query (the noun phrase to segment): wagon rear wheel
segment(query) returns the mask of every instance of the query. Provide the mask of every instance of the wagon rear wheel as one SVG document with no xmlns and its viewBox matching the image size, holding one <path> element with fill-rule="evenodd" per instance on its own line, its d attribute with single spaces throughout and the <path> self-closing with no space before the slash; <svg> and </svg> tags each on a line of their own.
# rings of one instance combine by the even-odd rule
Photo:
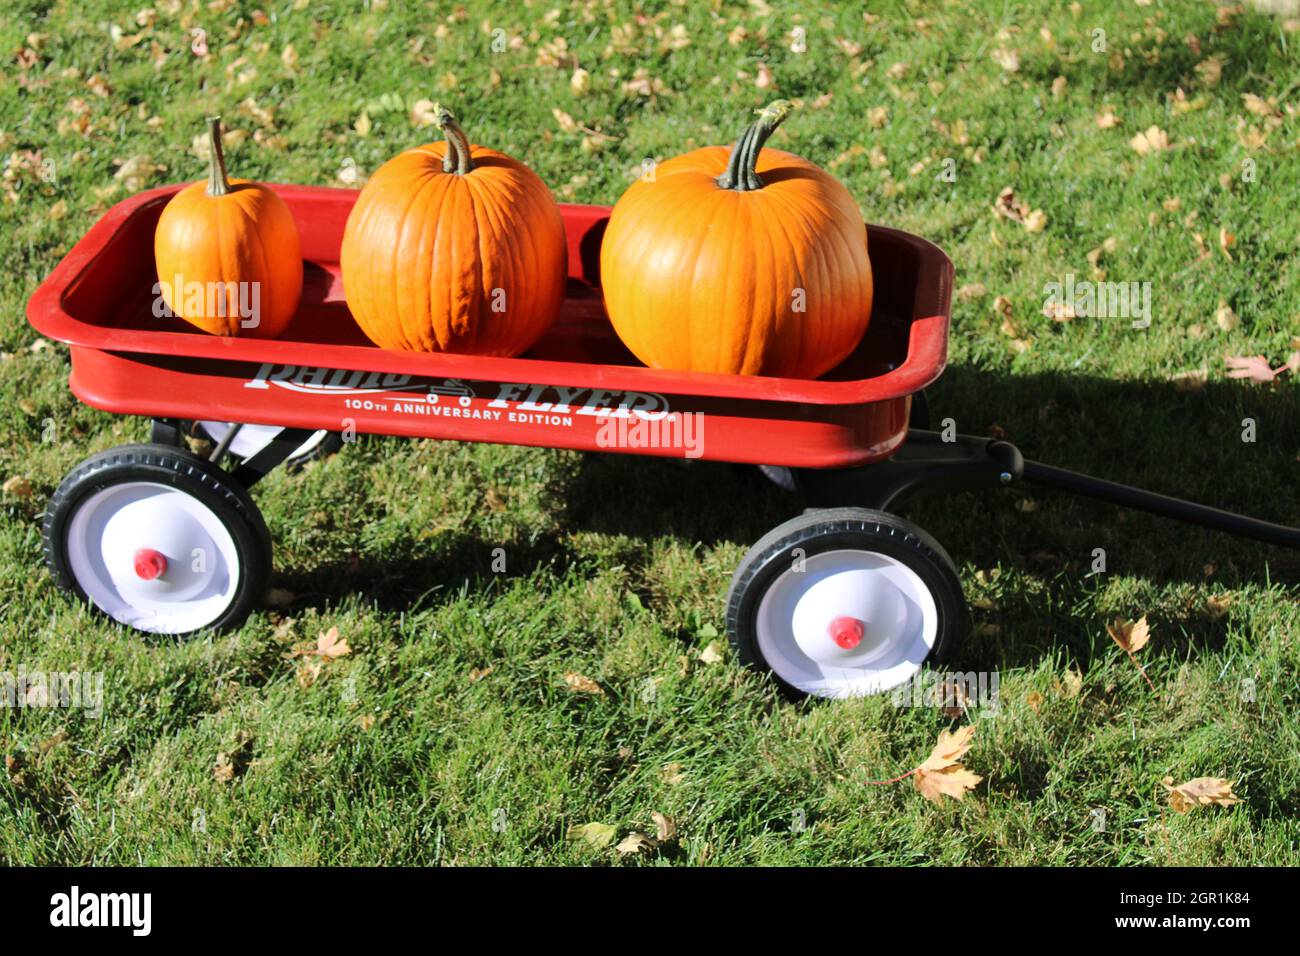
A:
<svg viewBox="0 0 1300 956">
<path fill-rule="evenodd" d="M 727 618 L 729 637 L 743 663 L 772 675 L 783 690 L 794 696 L 855 697 L 888 691 L 911 680 L 927 662 L 940 661 L 966 630 L 967 611 L 955 567 L 943 548 L 921 529 L 898 517 L 869 509 L 845 508 L 810 512 L 781 525 L 754 545 L 736 570 L 728 597 Z"/>
<path fill-rule="evenodd" d="M 180 635 L 206 628 L 225 629 L 239 626 L 264 597 L 271 572 L 271 542 L 264 521 L 248 493 L 215 466 L 183 450 L 161 445 L 126 445 L 94 455 L 70 472 L 49 502 L 42 529 L 45 558 L 57 583 L 115 620 L 145 632 Z"/>
</svg>

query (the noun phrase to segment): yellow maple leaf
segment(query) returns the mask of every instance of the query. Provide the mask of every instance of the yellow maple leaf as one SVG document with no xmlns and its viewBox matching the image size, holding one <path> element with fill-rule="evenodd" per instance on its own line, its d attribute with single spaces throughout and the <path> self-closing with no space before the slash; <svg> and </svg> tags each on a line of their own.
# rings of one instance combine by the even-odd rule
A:
<svg viewBox="0 0 1300 956">
<path fill-rule="evenodd" d="M 954 764 L 941 770 L 933 771 L 921 770 L 914 776 L 914 787 L 927 799 L 936 803 L 941 803 L 940 797 L 945 794 L 957 800 L 962 800 L 966 792 L 976 786 L 983 778 L 958 764 Z"/>
<path fill-rule="evenodd" d="M 928 759 L 919 768 L 924 771 L 937 771 L 956 764 L 969 749 L 976 728 L 971 724 L 958 729 L 955 733 L 945 730 L 941 731 L 938 740 Z"/>
</svg>

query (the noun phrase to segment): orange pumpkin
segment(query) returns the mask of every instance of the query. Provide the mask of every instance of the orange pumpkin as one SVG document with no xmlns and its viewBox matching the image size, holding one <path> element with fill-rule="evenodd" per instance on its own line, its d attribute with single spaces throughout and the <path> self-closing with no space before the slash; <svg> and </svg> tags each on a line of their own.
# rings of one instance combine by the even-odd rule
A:
<svg viewBox="0 0 1300 956">
<path fill-rule="evenodd" d="M 381 348 L 510 356 L 524 352 L 540 338 L 556 318 L 566 290 L 567 244 L 559 210 L 542 180 L 524 164 L 497 151 L 471 144 L 448 110 L 435 105 L 435 121 L 448 139 L 407 150 L 381 166 L 364 187 L 346 223 L 340 261 L 346 301 L 360 328 Z"/>
<path fill-rule="evenodd" d="M 209 118 L 210 170 L 208 181 L 192 184 L 174 195 L 161 213 L 155 232 L 155 260 L 161 294 L 171 310 L 192 324 L 211 334 L 273 338 L 282 333 L 296 312 L 301 291 L 303 271 L 298 230 L 286 203 L 267 186 L 242 179 L 228 179 L 221 142 L 220 117 Z"/>
<path fill-rule="evenodd" d="M 652 178 L 639 180 L 622 195 L 611 215 L 601 248 L 601 279 L 607 314 L 624 344 L 646 365 L 659 368 L 738 374 L 814 378 L 834 368 L 856 348 L 868 325 L 874 292 L 865 227 L 855 202 L 842 184 L 816 165 L 792 154 L 762 146 L 793 107 L 785 100 L 762 109 L 729 152 L 725 147 L 705 147 L 659 164 Z"/>
</svg>

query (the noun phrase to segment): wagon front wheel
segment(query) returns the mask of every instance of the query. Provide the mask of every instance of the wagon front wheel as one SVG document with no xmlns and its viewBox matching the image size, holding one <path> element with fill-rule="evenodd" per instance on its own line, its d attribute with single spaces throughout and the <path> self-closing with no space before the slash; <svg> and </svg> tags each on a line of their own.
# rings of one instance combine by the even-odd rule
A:
<svg viewBox="0 0 1300 956">
<path fill-rule="evenodd" d="M 743 663 L 772 675 L 782 689 L 795 696 L 854 697 L 885 692 L 908 682 L 927 662 L 936 663 L 958 642 L 966 627 L 967 611 L 955 567 L 942 547 L 917 526 L 888 513 L 858 508 L 841 508 L 808 512 L 776 528 L 752 547 L 734 573 L 727 605 L 728 636 Z"/>
<path fill-rule="evenodd" d="M 250 495 L 216 466 L 184 450 L 155 444 L 125 445 L 92 456 L 71 471 L 50 500 L 41 530 L 46 560 L 57 583 L 115 620 L 144 632 L 179 635 L 206 628 L 225 629 L 239 626 L 264 597 L 271 572 L 271 544 L 266 526 Z"/>
</svg>

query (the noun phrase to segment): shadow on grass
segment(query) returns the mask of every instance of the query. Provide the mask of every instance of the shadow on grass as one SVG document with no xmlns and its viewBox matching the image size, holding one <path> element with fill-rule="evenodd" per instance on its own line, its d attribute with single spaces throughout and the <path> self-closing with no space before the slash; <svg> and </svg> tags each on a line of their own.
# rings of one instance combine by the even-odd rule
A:
<svg viewBox="0 0 1300 956">
<path fill-rule="evenodd" d="M 1223 646 L 1227 636 L 1223 619 L 1195 600 L 1190 585 L 1232 587 L 1247 583 L 1300 581 L 1300 554 L 1021 482 L 1010 489 L 921 500 L 905 509 L 905 516 L 936 537 L 961 567 L 1010 571 L 1024 584 L 993 616 L 975 608 L 973 633 L 953 664 L 977 669 L 1028 664 L 1054 648 L 1064 648 L 1082 664 L 1098 652 L 1098 622 L 1090 606 L 1109 575 L 1122 575 L 1155 585 L 1188 584 L 1186 605 L 1157 610 L 1170 654 Z M 1014 375 L 967 366 L 950 368 L 930 392 L 933 428 L 951 418 L 961 434 L 1004 435 L 1030 458 L 1285 524 L 1300 525 L 1300 388 L 1286 380 L 1269 389 L 1219 381 L 1188 392 L 1166 383 L 1124 381 L 1060 372 Z M 707 462 L 587 454 L 556 491 L 559 527 L 632 539 L 614 555 L 635 574 L 648 551 L 634 542 L 667 537 L 713 546 L 725 542 L 747 547 L 778 524 L 798 514 L 803 502 L 771 485 L 755 468 Z M 558 574 L 580 573 L 594 561 L 553 536 L 509 545 L 509 574 L 493 573 L 493 542 L 469 533 L 428 543 L 414 539 L 364 566 L 282 574 L 280 583 L 304 598 L 337 598 L 356 592 L 390 612 L 437 606 L 463 590 L 482 591 L 547 565 Z M 1099 549 L 1105 552 L 1106 574 L 1091 574 Z M 1252 421 L 1255 441 L 1242 440 Z"/>
</svg>

